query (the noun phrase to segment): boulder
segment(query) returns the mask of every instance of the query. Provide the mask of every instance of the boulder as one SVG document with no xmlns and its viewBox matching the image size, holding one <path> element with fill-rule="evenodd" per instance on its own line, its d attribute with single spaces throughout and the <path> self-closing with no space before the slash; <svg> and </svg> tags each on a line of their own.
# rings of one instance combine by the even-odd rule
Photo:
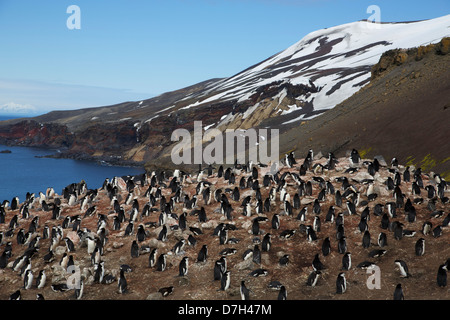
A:
<svg viewBox="0 0 450 320">
<path fill-rule="evenodd" d="M 450 52 L 450 37 L 444 37 L 437 46 L 437 53 L 440 54 L 444 55 Z"/>
<path fill-rule="evenodd" d="M 153 292 L 155 293 L 151 293 L 147 296 L 146 300 L 162 300 L 163 298 L 162 294 L 159 292 Z"/>
</svg>

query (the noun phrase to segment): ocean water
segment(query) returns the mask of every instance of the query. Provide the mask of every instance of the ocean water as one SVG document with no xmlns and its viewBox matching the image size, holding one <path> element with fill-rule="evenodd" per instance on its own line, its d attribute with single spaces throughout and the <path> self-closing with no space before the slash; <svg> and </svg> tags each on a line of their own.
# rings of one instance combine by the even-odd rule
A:
<svg viewBox="0 0 450 320">
<path fill-rule="evenodd" d="M 27 192 L 34 193 L 37 195 L 41 190 L 44 194 L 48 187 L 53 187 L 56 193 L 61 194 L 64 187 L 72 183 L 77 183 L 82 180 L 86 181 L 88 188 L 93 189 L 100 188 L 106 178 L 111 178 L 115 176 L 137 175 L 145 172 L 144 168 L 112 166 L 105 165 L 92 161 L 87 161 L 67 159 L 39 158 L 43 156 L 54 154 L 57 151 L 39 148 L 19 147 L 0 145 L 0 151 L 8 150 L 12 153 L 0 153 L 0 202 L 7 200 L 11 201 L 13 197 L 18 196 L 21 204 L 25 198 Z M 6 117 L 0 116 L 0 120 L 5 120 Z"/>
</svg>

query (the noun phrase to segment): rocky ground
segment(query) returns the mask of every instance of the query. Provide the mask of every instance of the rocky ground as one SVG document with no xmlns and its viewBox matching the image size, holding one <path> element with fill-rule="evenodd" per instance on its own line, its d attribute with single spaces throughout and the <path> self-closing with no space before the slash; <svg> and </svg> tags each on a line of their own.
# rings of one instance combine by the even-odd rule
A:
<svg viewBox="0 0 450 320">
<path fill-rule="evenodd" d="M 3 236 L 0 252 L 4 252 L 8 241 L 12 246 L 12 256 L 8 259 L 6 267 L 0 270 L 0 299 L 6 300 L 19 289 L 23 300 L 34 300 L 39 293 L 47 300 L 75 300 L 75 291 L 54 292 L 52 284 L 65 284 L 71 276 L 60 264 L 63 254 L 72 255 L 84 282 L 83 300 L 241 300 L 239 289 L 242 280 L 250 291 L 250 300 L 276 300 L 280 290 L 268 288 L 269 282 L 278 281 L 287 289 L 287 300 L 392 300 L 395 287 L 401 283 L 406 300 L 450 300 L 449 286 L 438 287 L 436 280 L 438 268 L 450 258 L 449 205 L 436 198 L 434 210 L 427 208 L 430 201 L 423 187 L 419 196 L 411 194 L 414 172 L 410 167 L 411 182 L 402 181 L 400 187 L 403 194 L 412 201 L 417 198 L 424 198 L 422 203 L 413 202 L 417 215 L 416 222 L 407 222 L 404 207 L 397 208 L 397 216 L 389 221 L 400 221 L 404 230 L 416 231 L 411 238 L 405 235 L 399 240 L 394 239 L 394 232 L 381 227 L 382 216 L 374 213 L 375 205 L 393 201 L 393 191 L 387 189 L 386 180 L 395 176 L 390 171 L 390 160 L 373 176 L 368 173 L 367 164 L 361 162 L 354 173 L 345 172 L 352 165 L 347 158 L 340 158 L 335 170 L 308 170 L 300 179 L 312 182 L 312 196 L 301 196 L 301 208 L 308 207 L 305 222 L 296 219 L 300 209 L 293 209 L 292 215 L 286 215 L 278 194 L 269 211 L 257 214 L 254 207 L 255 191 L 250 188 L 240 189 L 240 201 L 232 201 L 226 188 L 235 188 L 227 180 L 217 177 L 217 171 L 203 179 L 211 183 L 212 191 L 221 188 L 226 194 L 233 208 L 231 221 L 219 212 L 220 204 L 213 199 L 209 205 L 204 203 L 202 195 L 198 196 L 197 210 L 204 206 L 207 222 L 200 222 L 198 215 L 187 215 L 187 226 L 201 229 L 202 235 L 177 228 L 179 220 L 167 218 L 168 236 L 166 241 L 156 240 L 162 228 L 159 224 L 159 199 L 149 216 L 141 216 L 143 208 L 150 198 L 144 194 L 150 186 L 137 184 L 132 194 L 139 204 L 139 216 L 135 222 L 134 233 L 125 236 L 128 221 L 122 223 L 120 230 L 113 230 L 113 220 L 116 214 L 106 189 L 99 189 L 97 197 L 81 210 L 82 193 L 73 205 L 59 195 L 47 198 L 45 202 L 52 203 L 61 199 L 61 215 L 59 219 L 52 219 L 52 211 L 44 211 L 37 198 L 29 210 L 29 217 L 24 218 L 19 209 L 6 208 L 5 222 L 0 226 Z M 31 236 L 43 236 L 43 228 L 62 226 L 65 217 L 81 216 L 81 230 L 88 230 L 96 236 L 100 214 L 107 217 L 107 240 L 102 257 L 107 274 L 116 277 L 112 283 L 94 283 L 94 268 L 86 245 L 80 238 L 71 223 L 63 228 L 64 235 L 75 243 L 75 252 L 68 252 L 63 240 L 54 248 L 55 260 L 49 263 L 43 262 L 50 246 L 50 239 L 40 239 L 38 251 L 31 257 L 31 269 L 35 280 L 40 270 L 46 270 L 47 280 L 43 289 L 36 288 L 34 281 L 30 289 L 25 289 L 20 270 L 14 271 L 15 261 L 24 254 L 29 244 L 18 244 L 17 235 L 21 227 L 27 232 L 33 217 L 39 217 L 39 227 Z M 315 177 L 322 177 L 343 194 L 342 183 L 335 179 L 345 176 L 360 194 L 360 201 L 355 215 L 349 215 L 344 200 L 342 206 L 335 205 L 335 195 L 328 193 L 320 204 L 321 212 L 317 215 L 322 222 L 315 241 L 308 241 L 302 227 L 314 225 L 313 203 L 323 188 Z M 324 221 L 330 205 L 335 206 L 336 214 L 343 213 L 347 250 L 352 256 L 352 265 L 349 271 L 341 271 L 343 254 L 338 252 L 335 223 Z M 213 279 L 215 262 L 221 257 L 220 251 L 227 248 L 236 249 L 235 253 L 226 257 L 231 279 L 228 290 L 220 290 L 221 282 Z M 253 248 L 267 233 L 272 234 L 270 251 L 261 253 L 261 263 L 243 259 L 243 252 Z M 374 262 L 380 269 L 380 287 L 371 289 L 366 285 L 371 274 L 357 265 L 365 261 Z M 163 272 L 149 266 L 149 254 L 144 248 L 158 248 L 158 254 L 166 253 L 167 267 Z M 359 229 L 362 211 L 367 207 L 371 210 L 368 225 L 371 241 L 369 249 L 362 246 L 363 233 Z M 238 239 L 236 243 L 219 244 L 219 237 L 212 234 L 220 223 L 232 224 L 236 230 L 229 230 L 228 237 Z M 141 249 L 139 257 L 131 257 L 131 247 L 139 224 L 144 225 L 148 236 L 138 244 Z M 312 263 L 316 253 L 324 266 L 316 286 L 307 286 L 307 279 L 313 270 Z M 127 221 L 133 205 L 124 203 L 128 195 L 125 179 L 118 178 L 119 204 L 125 209 Z M 121 295 L 118 290 L 119 268 L 125 264 L 132 268 L 125 276 L 129 290 Z M 262 185 L 264 175 L 270 171 L 268 167 L 258 168 L 258 179 L 263 202 L 269 195 L 270 188 L 277 186 L 274 181 L 267 189 Z M 425 221 L 431 222 L 433 228 L 447 223 L 438 237 L 422 234 L 422 227 Z M 187 245 L 178 255 L 171 251 L 179 239 L 187 239 L 190 234 L 198 241 L 195 245 Z M 183 190 L 190 198 L 196 193 L 197 175 L 193 174 L 183 185 Z M 347 280 L 347 291 L 343 294 L 336 294 L 336 278 L 340 272 L 344 272 Z M 251 196 L 253 214 L 249 217 L 242 214 L 241 202 L 247 194 Z M 299 183 L 290 175 L 286 175 L 287 191 L 291 197 L 291 205 Z M 410 278 L 402 278 L 394 260 L 403 259 L 409 267 Z M 179 263 L 184 256 L 189 257 L 189 270 L 186 276 L 179 277 Z M 420 238 L 425 238 L 426 250 L 424 256 L 415 256 L 415 243 Z M 267 217 L 268 221 L 260 221 L 260 235 L 252 235 L 252 221 L 258 216 Z M 424 187 L 436 184 L 433 172 L 420 174 Z M 372 201 L 368 201 L 366 179 L 373 180 L 374 191 L 378 196 Z M 299 174 L 299 168 L 303 161 L 301 157 L 293 168 L 281 167 L 280 176 L 287 172 Z M 196 262 L 199 251 L 205 243 L 208 247 L 207 262 Z M 331 253 L 325 257 L 322 252 L 322 243 L 327 236 L 331 241 Z M 381 231 L 387 234 L 387 245 L 382 248 L 377 245 L 377 238 Z M 280 214 L 280 229 L 272 229 L 271 220 L 274 214 Z M 260 267 L 268 272 L 266 276 L 254 277 L 249 274 Z M 182 203 L 176 203 L 172 212 L 178 217 L 184 211 Z M 369 257 L 370 251 L 381 249 L 386 251 L 382 257 Z M 293 237 L 284 240 L 280 235 L 286 230 L 295 230 Z M 284 254 L 289 254 L 289 264 L 280 267 L 279 260 Z M 317 156 L 312 164 L 326 165 L 327 158 Z M 249 177 L 251 173 L 236 171 L 236 187 L 242 176 Z M 168 201 L 173 194 L 169 188 L 162 187 L 162 193 Z M 84 216 L 87 208 L 96 205 L 97 211 L 89 216 Z M 160 289 L 172 287 L 173 291 L 163 298 Z M 10 222 L 16 214 L 19 224 L 10 230 Z M 407 169 L 400 165 L 398 169 L 401 174 Z M 163 182 L 167 187 L 172 177 Z M 383 206 L 383 215 L 388 209 Z"/>
</svg>

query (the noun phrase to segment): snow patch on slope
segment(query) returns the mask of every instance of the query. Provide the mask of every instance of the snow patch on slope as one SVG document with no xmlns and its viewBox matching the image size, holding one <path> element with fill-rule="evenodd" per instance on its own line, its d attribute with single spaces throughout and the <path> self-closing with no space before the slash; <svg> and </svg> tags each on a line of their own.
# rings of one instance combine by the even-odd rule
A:
<svg viewBox="0 0 450 320">
<path fill-rule="evenodd" d="M 307 84 L 311 81 L 322 90 L 316 93 L 312 93 L 307 97 L 303 97 L 305 101 L 311 102 L 315 111 L 324 111 L 332 108 L 358 91 L 371 78 L 370 68 L 379 61 L 382 54 L 388 50 L 400 48 L 409 48 L 439 42 L 444 36 L 450 36 L 450 14 L 439 18 L 415 22 L 374 24 L 366 21 L 360 21 L 320 30 L 311 33 L 285 50 L 261 63 L 232 77 L 224 79 L 213 84 L 201 95 L 197 96 L 197 102 L 182 108 L 187 109 L 201 104 L 236 99 L 240 102 L 245 101 L 260 87 L 276 81 L 289 81 L 292 85 Z M 244 117 L 248 117 L 259 105 L 255 105 L 245 112 Z M 289 112 L 293 111 L 299 108 L 291 108 Z M 278 95 L 279 101 L 284 98 Z M 295 119 L 284 123 L 292 123 Z M 296 120 L 305 120 L 300 117 Z"/>
</svg>

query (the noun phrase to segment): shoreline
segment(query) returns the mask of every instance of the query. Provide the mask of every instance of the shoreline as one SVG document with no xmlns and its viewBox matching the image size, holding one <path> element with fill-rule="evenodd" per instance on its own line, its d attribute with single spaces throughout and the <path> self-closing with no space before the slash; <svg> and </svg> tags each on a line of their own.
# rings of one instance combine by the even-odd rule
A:
<svg viewBox="0 0 450 320">
<path fill-rule="evenodd" d="M 8 148 L 11 152 L 7 155 L 0 155 L 0 159 L 3 164 L 8 167 L 8 174 L 3 176 L 6 182 L 12 179 L 17 182 L 4 183 L 0 190 L 0 201 L 6 200 L 10 200 L 17 195 L 20 199 L 24 199 L 27 192 L 38 194 L 40 192 L 44 192 L 49 187 L 54 188 L 60 194 L 61 189 L 72 183 L 76 183 L 85 178 L 90 188 L 97 188 L 101 186 L 105 178 L 129 176 L 134 176 L 147 172 L 143 165 L 134 163 L 126 162 L 108 158 L 97 159 L 85 157 L 71 157 L 57 153 L 57 149 L 15 146 L 10 146 L 6 147 L 0 144 L 0 151 Z M 80 160 L 78 161 L 58 161 L 49 159 L 63 159 Z M 20 185 L 17 181 L 21 181 Z"/>
<path fill-rule="evenodd" d="M 126 160 L 118 159 L 113 156 L 98 157 L 94 157 L 80 154 L 69 154 L 61 152 L 53 154 L 41 156 L 34 156 L 37 158 L 41 158 L 64 159 L 69 159 L 83 161 L 88 161 L 97 163 L 104 166 L 128 167 L 133 168 L 140 168 L 145 170 L 145 162 L 138 162 Z"/>
<path fill-rule="evenodd" d="M 126 167 L 135 168 L 140 168 L 145 170 L 145 162 L 138 162 L 126 160 L 119 159 L 118 156 L 109 156 L 95 157 L 84 154 L 69 153 L 65 151 L 69 150 L 64 148 L 59 148 L 40 146 L 35 146 L 21 145 L 10 143 L 0 143 L 0 148 L 5 147 L 5 149 L 0 149 L 0 153 L 12 153 L 12 151 L 6 148 L 8 147 L 31 148 L 45 151 L 46 152 L 53 152 L 52 154 L 40 155 L 33 156 L 37 158 L 68 159 L 94 162 L 101 165 L 108 166 Z"/>
</svg>

